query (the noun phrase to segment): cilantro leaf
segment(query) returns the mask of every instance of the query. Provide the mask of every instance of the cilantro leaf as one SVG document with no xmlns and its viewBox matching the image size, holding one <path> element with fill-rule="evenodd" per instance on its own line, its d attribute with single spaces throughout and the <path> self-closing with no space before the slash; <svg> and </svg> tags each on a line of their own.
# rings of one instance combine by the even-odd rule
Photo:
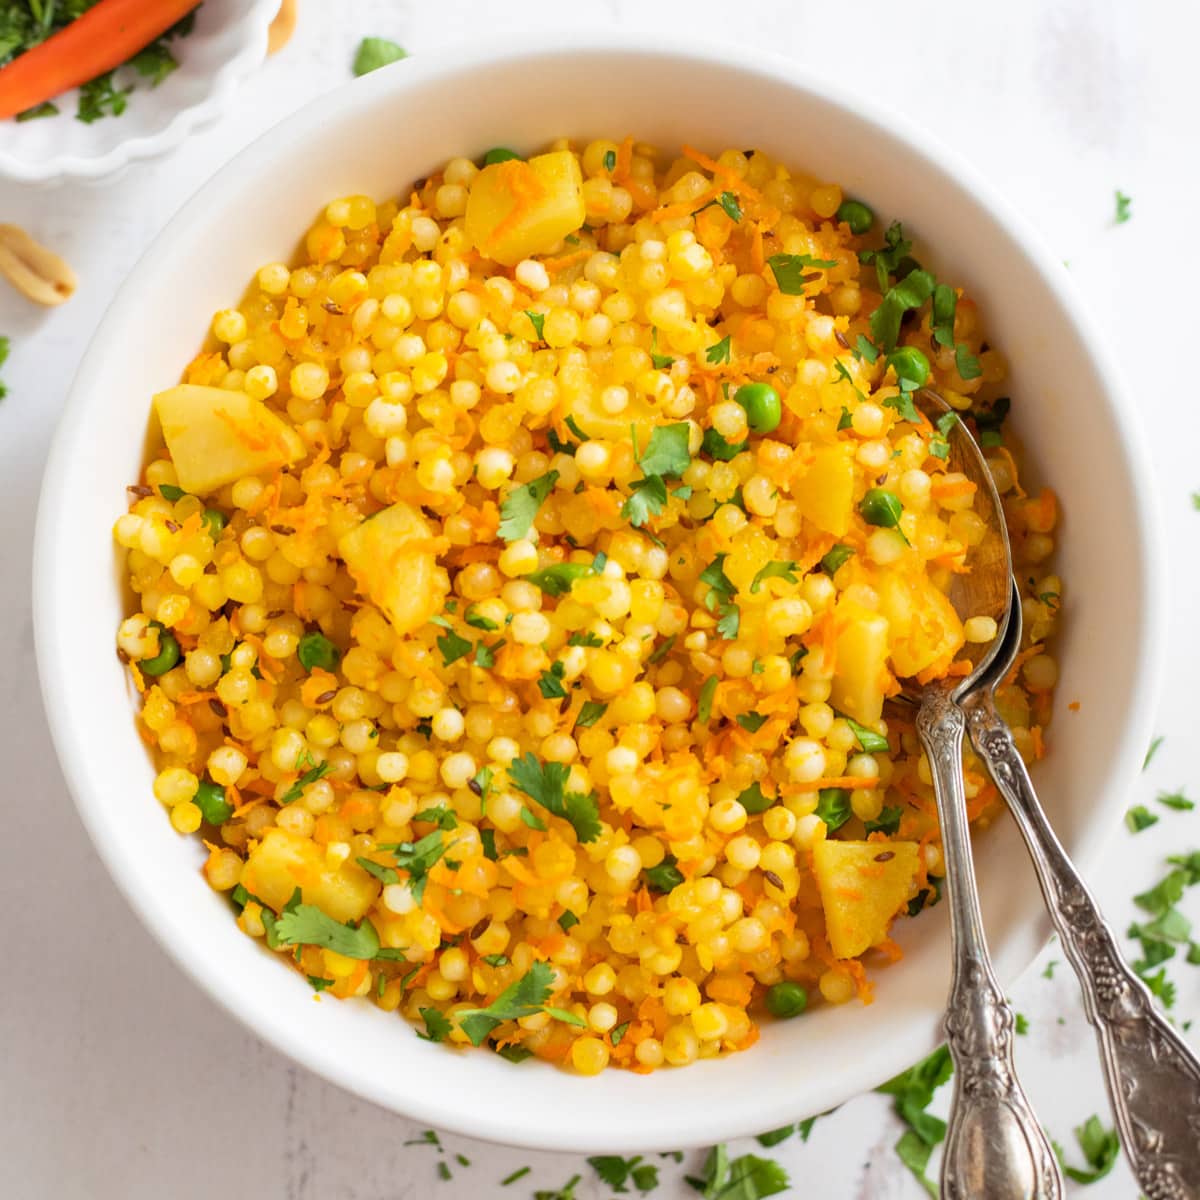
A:
<svg viewBox="0 0 1200 1200">
<path fill-rule="evenodd" d="M 876 753 L 887 752 L 891 749 L 888 739 L 847 716 L 844 718 L 855 736 L 862 750 L 868 753 Z"/>
<path fill-rule="evenodd" d="M 364 37 L 360 43 L 353 64 L 354 75 L 359 77 L 407 57 L 407 52 L 398 44 L 387 39 L 376 37 Z"/>
<path fill-rule="evenodd" d="M 589 727 L 595 724 L 604 714 L 607 710 L 608 704 L 604 702 L 586 701 L 582 707 L 576 721 L 576 727 Z"/>
<path fill-rule="evenodd" d="M 865 402 L 867 398 L 865 394 L 857 387 L 852 376 L 846 366 L 840 358 L 834 359 L 834 366 L 838 376 L 842 380 L 849 383 L 854 391 L 856 396 L 861 402 Z"/>
<path fill-rule="evenodd" d="M 554 762 L 540 764 L 530 751 L 509 765 L 508 773 L 514 787 L 542 806 L 553 815 L 566 819 L 572 824 L 581 843 L 593 842 L 600 834 L 599 811 L 595 793 L 563 792 L 570 770 L 565 764 Z"/>
<path fill-rule="evenodd" d="M 650 355 L 653 367 L 657 370 L 664 370 L 670 368 L 674 363 L 675 359 L 669 355 L 664 355 L 659 353 L 657 347 L 658 330 L 655 327 L 652 331 L 651 342 L 651 351 Z"/>
<path fill-rule="evenodd" d="M 1160 747 L 1165 740 L 1164 736 L 1160 735 L 1153 738 L 1145 756 L 1142 766 L 1143 772 L 1148 768 Z"/>
<path fill-rule="evenodd" d="M 430 822 L 436 824 L 440 830 L 447 831 L 455 829 L 458 823 L 455 813 L 442 803 L 422 810 L 414 814 L 412 818 L 413 822 Z"/>
<path fill-rule="evenodd" d="M 894 1111 L 910 1127 L 896 1144 L 894 1151 L 935 1199 L 938 1193 L 925 1174 L 932 1149 L 945 1137 L 946 1122 L 926 1112 L 936 1090 L 950 1078 L 953 1067 L 948 1048 L 944 1045 L 928 1057 L 875 1090 L 893 1096 Z"/>
<path fill-rule="evenodd" d="M 926 1172 L 933 1147 L 925 1141 L 912 1129 L 906 1131 L 896 1143 L 894 1148 L 898 1158 L 911 1172 L 933 1200 L 937 1200 L 938 1194 L 937 1185 L 929 1179 Z"/>
<path fill-rule="evenodd" d="M 688 1182 L 707 1200 L 759 1200 L 788 1190 L 790 1181 L 786 1171 L 776 1161 L 749 1154 L 730 1160 L 724 1143 L 720 1143 L 711 1149 L 704 1165 L 703 1176 L 699 1178 L 689 1177 Z"/>
<path fill-rule="evenodd" d="M 552 470 L 545 475 L 510 490 L 501 507 L 501 519 L 498 529 L 499 536 L 510 542 L 527 537 L 531 530 L 539 507 L 549 494 L 559 477 L 559 472 Z"/>
<path fill-rule="evenodd" d="M 639 1155 L 628 1159 L 613 1155 L 589 1157 L 587 1160 L 603 1181 L 616 1193 L 627 1193 L 628 1189 L 625 1185 L 631 1181 L 640 1192 L 646 1192 L 657 1186 L 657 1167 L 650 1164 L 643 1164 L 643 1157 Z"/>
<path fill-rule="evenodd" d="M 878 349 L 865 335 L 859 334 L 856 340 L 855 349 L 856 354 L 871 364 L 876 363 L 879 353 Z"/>
<path fill-rule="evenodd" d="M 773 561 L 768 563 L 756 573 L 751 583 L 749 590 L 751 594 L 758 594 L 765 580 L 771 578 L 779 578 L 789 583 L 795 583 L 799 581 L 795 573 L 798 567 L 797 563 L 793 561 Z"/>
<path fill-rule="evenodd" d="M 562 913 L 557 919 L 557 923 L 564 932 L 568 931 L 573 927 L 579 923 L 579 918 L 573 913 L 568 910 Z"/>
<path fill-rule="evenodd" d="M 472 643 L 458 634 L 451 628 L 446 634 L 440 635 L 436 638 L 436 643 L 443 656 L 443 666 L 449 666 L 469 654 L 472 648 Z"/>
<path fill-rule="evenodd" d="M 765 811 L 774 803 L 775 797 L 766 795 L 762 790 L 761 784 L 757 780 L 735 797 L 749 815 L 756 815 Z"/>
<path fill-rule="evenodd" d="M 934 276 L 917 268 L 899 282 L 889 288 L 879 306 L 870 316 L 870 328 L 875 343 L 888 354 L 895 349 L 899 334 L 901 320 L 907 311 L 918 308 L 931 296 L 935 286 Z"/>
<path fill-rule="evenodd" d="M 735 223 L 740 221 L 743 215 L 735 193 L 724 190 L 715 201 Z"/>
<path fill-rule="evenodd" d="M 553 663 L 550 669 L 542 673 L 538 681 L 539 690 L 542 696 L 547 699 L 560 699 L 566 697 L 568 693 L 562 682 L 565 671 L 565 664 L 560 661 Z"/>
<path fill-rule="evenodd" d="M 324 977 L 310 975 L 306 975 L 306 978 L 315 992 L 319 993 L 334 985 L 335 981 Z"/>
<path fill-rule="evenodd" d="M 708 676 L 699 693 L 697 717 L 701 723 L 707 723 L 710 718 L 714 696 L 719 681 L 716 675 Z"/>
<path fill-rule="evenodd" d="M 899 415 L 901 420 L 916 424 L 921 424 L 921 417 L 913 402 L 911 390 L 903 390 L 896 395 L 884 398 L 882 402 L 884 406 L 894 409 Z"/>
<path fill-rule="evenodd" d="M 434 1042 L 442 1042 L 451 1034 L 453 1027 L 452 1022 L 438 1009 L 431 1007 L 421 1007 L 419 1012 L 425 1024 L 425 1032 L 418 1031 L 417 1036 L 423 1040 Z"/>
<path fill-rule="evenodd" d="M 864 822 L 866 833 L 881 832 L 888 835 L 897 834 L 904 810 L 899 806 L 884 806 L 877 818 Z"/>
<path fill-rule="evenodd" d="M 825 788 L 819 790 L 816 814 L 826 825 L 830 832 L 839 828 L 849 820 L 853 814 L 850 804 L 850 791 L 842 788 Z"/>
<path fill-rule="evenodd" d="M 551 993 L 554 976 L 553 970 L 546 962 L 535 962 L 527 973 L 504 990 L 498 998 L 485 1008 L 461 1010 L 457 1015 L 458 1025 L 476 1047 L 480 1046 L 488 1035 L 505 1020 L 515 1020 L 545 1011 L 556 1018 L 572 1024 L 584 1024 L 579 1017 L 560 1009 L 546 1007 L 546 1002 Z"/>
<path fill-rule="evenodd" d="M 571 562 L 562 562 L 545 567 L 522 577 L 527 581 L 535 584 L 546 594 L 553 597 L 560 597 L 568 593 L 576 581 L 594 573 L 593 565 L 589 563 Z"/>
<path fill-rule="evenodd" d="M 547 828 L 546 824 L 539 818 L 526 806 L 522 806 L 519 815 L 522 822 L 528 827 L 536 831 L 546 832 Z"/>
<path fill-rule="evenodd" d="M 278 942 L 285 945 L 299 944 L 320 946 L 352 959 L 367 960 L 375 957 L 380 949 L 379 937 L 371 922 L 365 919 L 357 926 L 337 922 L 316 906 L 301 903 L 291 910 L 283 912 L 275 923 L 275 931 Z"/>
<path fill-rule="evenodd" d="M 323 777 L 332 769 L 330 764 L 326 761 L 312 766 L 309 770 L 305 771 L 283 794 L 279 799 L 278 804 L 285 806 L 301 798 L 305 788 Z M 310 763 L 314 761 L 304 751 L 296 763 L 297 769 L 306 762 Z"/>
<path fill-rule="evenodd" d="M 1022 1036 L 1027 1035 L 1030 1025 L 1028 1018 L 1019 1012 L 1015 1014 L 1015 1033 Z"/>
<path fill-rule="evenodd" d="M 728 441 L 715 429 L 709 428 L 704 433 L 701 448 L 701 452 L 716 460 L 729 461 L 747 449 L 748 441 L 744 441 L 735 444 Z"/>
<path fill-rule="evenodd" d="M 797 1129 L 797 1124 L 791 1124 L 756 1136 L 756 1140 L 761 1145 L 768 1148 L 780 1143 L 794 1134 Z"/>
<path fill-rule="evenodd" d="M 1125 817 L 1125 823 L 1131 832 L 1137 833 L 1142 831 L 1158 822 L 1159 817 L 1151 812 L 1143 805 L 1137 805 L 1128 810 Z"/>
<path fill-rule="evenodd" d="M 729 363 L 731 359 L 731 336 L 727 336 L 707 349 L 705 353 L 706 361 L 711 364 Z"/>
<path fill-rule="evenodd" d="M 931 330 L 937 344 L 948 348 L 954 344 L 954 323 L 958 298 L 954 289 L 944 284 L 938 284 L 933 291 L 931 311 Z"/>
<path fill-rule="evenodd" d="M 1174 793 L 1159 793 L 1156 798 L 1159 803 L 1169 808 L 1179 811 L 1193 811 L 1196 806 L 1195 802 L 1185 796 L 1181 790 Z"/>
<path fill-rule="evenodd" d="M 1042 973 L 1042 977 L 1048 979 L 1053 979 L 1054 974 L 1054 970 L 1058 963 L 1058 960 L 1049 960 L 1046 966 Z"/>
<path fill-rule="evenodd" d="M 568 641 L 568 646 L 577 646 L 597 648 L 604 645 L 603 640 L 593 633 L 589 631 L 587 632 L 578 632 L 571 635 Z"/>
<path fill-rule="evenodd" d="M 978 358 L 969 351 L 965 344 L 959 343 L 955 348 L 955 357 L 956 369 L 961 379 L 965 381 L 977 378 L 982 374 L 982 369 Z"/>
<path fill-rule="evenodd" d="M 1181 868 L 1172 871 L 1151 889 L 1134 897 L 1134 902 L 1144 910 L 1154 915 L 1161 915 L 1181 900 L 1185 887 L 1189 886 L 1188 873 Z"/>
<path fill-rule="evenodd" d="M 80 87 L 77 108 L 76 119 L 84 123 L 90 124 L 106 116 L 120 116 L 127 108 L 127 98 L 133 89 L 132 85 L 122 89 L 114 86 L 114 72 L 110 70 L 94 78 Z"/>
<path fill-rule="evenodd" d="M 476 644 L 473 661 L 475 665 L 489 670 L 495 666 L 495 655 L 505 644 L 505 639 L 499 639 L 489 647 L 482 640 Z"/>
<path fill-rule="evenodd" d="M 652 516 L 658 515 L 666 505 L 668 494 L 664 480 L 660 476 L 653 475 L 634 481 L 631 486 L 632 490 L 622 507 L 620 515 L 635 527 L 644 526 Z"/>
<path fill-rule="evenodd" d="M 654 892 L 664 894 L 668 893 L 684 882 L 684 877 L 677 867 L 675 857 L 668 853 L 660 863 L 654 867 L 645 869 L 643 873 L 647 887 Z"/>
<path fill-rule="evenodd" d="M 950 447 L 948 437 L 950 431 L 960 420 L 957 413 L 951 412 L 945 414 L 937 420 L 936 425 L 937 435 L 929 441 L 929 453 L 934 457 L 944 460 L 948 459 Z"/>
<path fill-rule="evenodd" d="M 1119 224 L 1127 222 L 1131 216 L 1131 197 L 1123 193 L 1118 189 L 1115 193 L 1115 212 L 1114 223 Z"/>
<path fill-rule="evenodd" d="M 773 274 L 780 291 L 787 295 L 802 295 L 807 283 L 815 281 L 819 276 L 805 274 L 806 270 L 819 269 L 831 269 L 838 265 L 837 260 L 818 259 L 808 254 L 774 254 L 766 260 Z"/>
<path fill-rule="evenodd" d="M 162 40 L 156 39 L 128 60 L 128 65 L 132 66 L 140 76 L 150 81 L 151 87 L 156 87 L 178 67 L 178 63 Z"/>
<path fill-rule="evenodd" d="M 723 638 L 731 641 L 737 638 L 740 627 L 740 610 L 735 604 L 728 604 L 723 607 L 720 617 L 716 625 L 716 632 Z"/>
<path fill-rule="evenodd" d="M 464 613 L 464 618 L 467 625 L 489 632 L 493 632 L 500 628 L 498 623 L 481 614 L 473 606 Z"/>
<path fill-rule="evenodd" d="M 843 543 L 837 543 L 820 559 L 820 568 L 831 577 L 854 555 L 855 551 L 849 546 Z"/>
<path fill-rule="evenodd" d="M 1112 1169 L 1120 1154 L 1120 1142 L 1115 1129 L 1105 1129 L 1097 1116 L 1093 1115 L 1082 1125 L 1073 1131 L 1089 1169 L 1076 1168 L 1067 1165 L 1062 1147 L 1053 1142 L 1054 1151 L 1066 1176 L 1081 1184 L 1091 1184 L 1107 1175 Z"/>
<path fill-rule="evenodd" d="M 890 275 L 897 273 L 901 263 L 906 259 L 911 249 L 911 241 L 904 238 L 901 222 L 893 221 L 884 234 L 885 243 L 883 247 L 859 251 L 859 259 L 864 265 L 874 263 L 880 292 L 887 293 Z"/>
<path fill-rule="evenodd" d="M 544 330 L 545 314 L 539 313 L 532 310 L 524 310 L 525 314 L 529 319 L 539 340 L 544 340 Z"/>
<path fill-rule="evenodd" d="M 736 720 L 737 724 L 749 732 L 753 733 L 757 732 L 768 719 L 765 715 L 755 712 L 747 712 L 737 715 Z"/>
<path fill-rule="evenodd" d="M 638 460 L 643 473 L 647 476 L 679 477 L 686 471 L 691 462 L 689 450 L 690 428 L 686 421 L 665 426 L 656 426 L 645 451 Z"/>
<path fill-rule="evenodd" d="M 395 862 L 395 870 L 362 857 L 357 858 L 358 864 L 386 884 L 400 882 L 396 870 L 406 871 L 414 899 L 420 905 L 429 871 L 456 842 L 445 843 L 440 828 L 414 842 L 406 842 L 380 845 L 379 849 L 392 854 Z"/>
</svg>

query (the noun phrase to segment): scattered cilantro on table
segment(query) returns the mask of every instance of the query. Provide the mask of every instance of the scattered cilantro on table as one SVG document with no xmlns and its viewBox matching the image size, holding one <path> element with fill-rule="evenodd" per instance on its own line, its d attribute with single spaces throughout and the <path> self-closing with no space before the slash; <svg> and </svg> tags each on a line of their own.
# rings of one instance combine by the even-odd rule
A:
<svg viewBox="0 0 1200 1200">
<path fill-rule="evenodd" d="M 929 1179 L 926 1172 L 932 1151 L 945 1137 L 946 1123 L 927 1111 L 935 1093 L 953 1074 L 953 1066 L 948 1048 L 943 1046 L 925 1059 L 876 1089 L 880 1093 L 892 1095 L 895 1112 L 908 1127 L 895 1146 L 896 1154 L 933 1198 L 937 1196 L 936 1186 Z"/>
<path fill-rule="evenodd" d="M 1066 1163 L 1063 1148 L 1056 1142 L 1052 1142 L 1055 1153 L 1066 1176 L 1081 1184 L 1091 1184 L 1106 1176 L 1112 1169 L 1120 1153 L 1120 1142 L 1115 1130 L 1105 1128 L 1094 1114 L 1085 1123 L 1074 1130 L 1075 1137 L 1088 1165 L 1087 1169 L 1072 1167 Z"/>
<path fill-rule="evenodd" d="M 398 44 L 387 39 L 376 37 L 364 37 L 358 46 L 353 65 L 354 76 L 362 76 L 407 57 L 407 52 Z"/>
</svg>

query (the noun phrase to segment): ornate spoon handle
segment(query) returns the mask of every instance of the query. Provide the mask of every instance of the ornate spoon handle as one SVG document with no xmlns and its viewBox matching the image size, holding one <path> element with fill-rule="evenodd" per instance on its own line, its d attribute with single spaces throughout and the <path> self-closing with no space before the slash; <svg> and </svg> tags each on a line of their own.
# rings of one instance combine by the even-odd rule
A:
<svg viewBox="0 0 1200 1200">
<path fill-rule="evenodd" d="M 972 743 L 990 771 L 1025 838 L 1053 922 L 1082 987 L 1087 1015 L 1097 1032 L 1107 1084 L 1123 1147 L 1146 1200 L 1200 1200 L 1200 1062 L 1154 1005 L 1149 991 L 1125 962 L 1111 930 L 1049 824 L 1009 730 L 996 711 L 990 690 L 984 687 L 963 701 Z"/>
<path fill-rule="evenodd" d="M 965 721 L 948 688 L 934 685 L 925 691 L 915 725 L 931 765 L 940 819 L 953 944 L 953 981 L 944 1026 L 956 1070 L 941 1178 L 942 1200 L 1059 1200 L 1064 1186 L 1056 1160 L 1016 1075 L 1013 1058 L 1014 1016 L 991 969 L 980 913 L 970 847 L 961 758 Z"/>
</svg>

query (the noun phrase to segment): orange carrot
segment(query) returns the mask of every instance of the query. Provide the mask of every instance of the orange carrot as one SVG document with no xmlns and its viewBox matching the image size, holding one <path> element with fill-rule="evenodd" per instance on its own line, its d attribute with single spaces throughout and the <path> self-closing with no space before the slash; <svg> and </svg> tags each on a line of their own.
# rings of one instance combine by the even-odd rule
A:
<svg viewBox="0 0 1200 1200">
<path fill-rule="evenodd" d="M 102 0 L 51 38 L 23 54 L 0 71 L 0 119 L 12 117 L 119 66 L 198 6 L 199 0 L 161 0 L 151 5 L 142 0 Z"/>
</svg>

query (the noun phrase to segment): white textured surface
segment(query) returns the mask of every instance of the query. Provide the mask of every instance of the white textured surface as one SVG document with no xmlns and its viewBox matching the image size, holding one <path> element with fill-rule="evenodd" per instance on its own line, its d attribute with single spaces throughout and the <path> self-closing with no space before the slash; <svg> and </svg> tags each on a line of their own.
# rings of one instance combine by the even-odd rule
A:
<svg viewBox="0 0 1200 1200">
<path fill-rule="evenodd" d="M 74 90 L 56 99 L 59 115 L 27 122 L 5 121 L 0 126 L 0 176 L 18 183 L 59 184 L 75 180 L 96 181 L 115 175 L 131 162 L 148 160 L 179 146 L 190 133 L 210 123 L 231 106 L 237 87 L 258 67 L 266 53 L 268 27 L 280 0 L 209 0 L 196 15 L 194 31 L 170 44 L 179 66 L 153 90 L 126 68 L 117 78 L 117 86 L 135 85 L 122 118 L 83 123 L 75 118 L 78 93 Z"/>
<path fill-rule="evenodd" d="M 214 166 L 296 104 L 344 79 L 358 36 L 394 36 L 416 53 L 480 30 L 477 5 L 304 0 L 296 41 L 243 89 L 235 112 L 169 159 L 133 170 L 109 191 L 39 193 L 0 188 L 0 211 L 65 253 L 85 282 L 75 300 L 58 312 L 33 314 L 7 293 L 0 297 L 0 330 L 13 336 L 14 354 L 2 373 L 11 393 L 0 409 L 0 741 L 8 819 L 0 848 L 0 904 L 7 915 L 5 986 L 0 991 L 0 1144 L 8 1193 L 18 1197 L 198 1197 L 376 1198 L 524 1196 L 583 1172 L 580 1200 L 610 1195 L 574 1156 L 535 1156 L 447 1139 L 473 1162 L 439 1183 L 430 1147 L 401 1145 L 416 1131 L 289 1066 L 217 1011 L 160 954 L 115 892 L 91 852 L 63 788 L 35 697 L 27 580 L 33 504 L 57 404 L 109 294 L 151 235 Z M 1170 673 L 1158 720 L 1166 741 L 1134 803 L 1186 780 L 1197 726 L 1191 674 L 1200 654 L 1193 613 L 1200 596 L 1200 519 L 1187 498 L 1200 484 L 1194 453 L 1195 406 L 1178 375 L 1174 311 L 1186 314 L 1200 259 L 1187 221 L 1200 201 L 1190 120 L 1200 96 L 1185 53 L 1199 23 L 1174 4 L 1113 5 L 1027 0 L 985 13 L 947 2 L 894 6 L 859 1 L 852 25 L 824 3 L 718 5 L 613 3 L 509 3 L 503 27 L 537 29 L 610 23 L 668 31 L 675 22 L 794 54 L 800 63 L 829 71 L 837 54 L 852 49 L 863 89 L 899 106 L 966 152 L 1042 229 L 1084 283 L 1097 320 L 1111 332 L 1154 438 L 1173 568 Z M 1051 982 L 1032 970 L 1014 995 L 1032 1028 L 1020 1048 L 1025 1079 L 1054 1136 L 1070 1143 L 1070 1127 L 1105 1104 L 1074 984 L 1061 966 Z M 899 1132 L 882 1098 L 867 1096 L 817 1124 L 807 1147 L 785 1143 L 772 1151 L 816 1197 L 920 1197 L 889 1149 Z M 1163 811 L 1161 824 L 1135 838 L 1115 833 L 1106 869 L 1093 880 L 1116 924 L 1131 916 L 1130 895 L 1156 878 L 1160 855 L 1200 845 L 1200 817 Z M 1200 1015 L 1200 971 L 1179 966 L 1181 1016 Z M 1132 1183 L 1122 1168 L 1086 1193 L 1101 1200 L 1132 1195 Z M 1112 226 L 1115 187 L 1134 196 L 1132 222 Z M 693 1195 L 665 1162 L 660 1197 Z M 508 1190 L 497 1181 L 525 1162 L 536 1171 Z M 1120 547 L 1113 547 L 1114 582 L 1119 581 Z"/>
</svg>

